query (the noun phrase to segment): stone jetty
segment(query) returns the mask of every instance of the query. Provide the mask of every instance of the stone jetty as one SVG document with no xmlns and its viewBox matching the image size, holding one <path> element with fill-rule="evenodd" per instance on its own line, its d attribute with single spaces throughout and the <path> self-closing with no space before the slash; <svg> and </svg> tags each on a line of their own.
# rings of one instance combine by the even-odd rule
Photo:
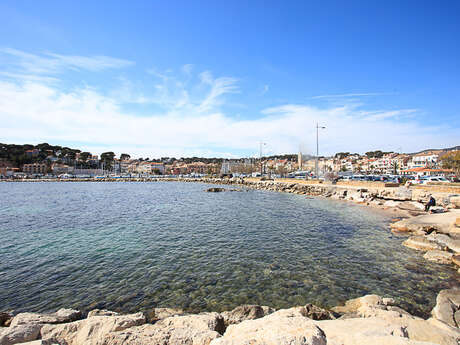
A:
<svg viewBox="0 0 460 345">
<path fill-rule="evenodd" d="M 440 292 L 430 318 L 424 319 L 413 316 L 395 304 L 394 299 L 371 295 L 349 300 L 343 305 L 327 310 L 310 304 L 286 309 L 276 310 L 266 306 L 244 305 L 223 313 L 209 312 L 197 314 L 187 314 L 178 309 L 158 308 L 147 314 L 139 313 L 123 315 L 116 312 L 94 309 L 85 316 L 77 310 L 63 309 L 51 314 L 21 313 L 14 316 L 3 312 L 0 327 L 0 345 L 24 344 L 33 345 L 189 345 L 232 345 L 241 344 L 264 345 L 292 345 L 361 345 L 365 344 L 380 345 L 426 345 L 430 344 L 451 345 L 458 345 L 460 338 L 460 290 L 449 289 Z"/>
</svg>

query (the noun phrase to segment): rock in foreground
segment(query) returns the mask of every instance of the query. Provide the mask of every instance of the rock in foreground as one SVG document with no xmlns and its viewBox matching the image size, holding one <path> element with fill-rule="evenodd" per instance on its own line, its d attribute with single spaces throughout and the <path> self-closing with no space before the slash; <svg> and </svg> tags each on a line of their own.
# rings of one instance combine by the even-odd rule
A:
<svg viewBox="0 0 460 345">
<path fill-rule="evenodd" d="M 86 319 L 59 324 L 45 324 L 35 322 L 39 320 L 51 320 L 48 314 L 39 314 L 26 318 L 24 314 L 17 318 L 14 326 L 0 328 L 0 345 L 9 345 L 21 343 L 31 345 L 218 345 L 285 345 L 427 345 L 431 344 L 456 345 L 460 344 L 460 290 L 442 290 L 437 298 L 437 303 L 432 312 L 432 318 L 425 320 L 411 315 L 394 304 L 394 300 L 374 295 L 369 295 L 347 301 L 344 306 L 335 307 L 329 311 L 310 304 L 276 311 L 268 307 L 245 305 L 223 313 L 203 313 L 195 315 L 185 315 L 167 316 L 183 312 L 173 309 L 160 309 L 154 313 L 158 319 L 154 324 L 148 324 L 145 317 L 142 313 L 122 315 L 106 310 L 94 310 Z M 23 325 L 28 318 L 31 322 Z"/>
</svg>

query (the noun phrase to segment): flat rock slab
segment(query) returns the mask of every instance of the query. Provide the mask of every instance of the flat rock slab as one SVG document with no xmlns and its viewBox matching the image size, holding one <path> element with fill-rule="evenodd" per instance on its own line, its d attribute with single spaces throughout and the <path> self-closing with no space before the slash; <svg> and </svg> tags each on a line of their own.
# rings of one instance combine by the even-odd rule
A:
<svg viewBox="0 0 460 345">
<path fill-rule="evenodd" d="M 327 341 L 324 332 L 309 319 L 301 316 L 291 317 L 285 317 L 275 313 L 260 319 L 254 320 L 247 320 L 235 325 L 230 325 L 227 329 L 223 337 L 212 341 L 210 345 L 234 345 L 239 344 L 262 345 L 289 345 L 293 344 L 300 345 L 326 345 Z"/>
<path fill-rule="evenodd" d="M 452 238 L 449 236 L 445 234 L 439 234 L 433 233 L 428 236 L 427 235 L 427 239 L 438 244 L 443 247 L 447 247 L 450 250 L 455 253 L 460 253 L 460 240 L 458 239 Z"/>
<path fill-rule="evenodd" d="M 122 331 L 108 333 L 101 344 L 106 345 L 164 345 L 209 345 L 212 340 L 221 336 L 217 330 L 223 331 L 223 321 L 219 314 L 215 313 L 205 313 L 196 315 L 174 316 L 159 321 L 153 325 L 148 324 L 137 327 L 133 327 Z"/>
<path fill-rule="evenodd" d="M 427 260 L 441 264 L 451 264 L 452 260 L 453 254 L 445 251 L 437 250 L 428 250 L 423 257 Z"/>
<path fill-rule="evenodd" d="M 405 231 L 410 232 L 421 234 L 428 232 L 433 229 L 441 233 L 449 234 L 453 224 L 460 215 L 460 210 L 455 209 L 445 213 L 433 214 L 427 214 L 411 218 L 405 219 L 401 221 L 391 224 L 390 226 L 392 230 L 401 232 Z"/>
<path fill-rule="evenodd" d="M 23 325 L 36 324 L 56 324 L 74 321 L 79 319 L 81 316 L 81 312 L 77 310 L 69 309 L 61 309 L 56 312 L 47 314 L 31 313 L 21 313 L 17 315 L 13 318 L 11 322 L 11 326 Z"/>
<path fill-rule="evenodd" d="M 429 240 L 424 236 L 412 236 L 402 243 L 404 244 L 403 245 L 410 248 L 417 250 L 425 251 L 432 250 L 441 250 L 442 248 L 440 245 L 434 242 Z"/>
</svg>

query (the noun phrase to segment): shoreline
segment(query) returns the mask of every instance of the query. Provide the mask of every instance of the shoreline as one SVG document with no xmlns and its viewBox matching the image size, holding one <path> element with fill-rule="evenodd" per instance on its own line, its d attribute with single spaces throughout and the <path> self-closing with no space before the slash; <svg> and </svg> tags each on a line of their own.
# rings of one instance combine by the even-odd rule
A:
<svg viewBox="0 0 460 345">
<path fill-rule="evenodd" d="M 383 298 L 377 295 L 368 295 L 346 301 L 344 305 L 326 309 L 311 304 L 276 310 L 268 306 L 252 305 L 242 305 L 230 310 L 219 313 L 213 312 L 206 312 L 198 314 L 187 314 L 182 309 L 162 308 L 155 308 L 147 313 L 121 314 L 107 310 L 94 309 L 84 316 L 80 311 L 71 309 L 61 309 L 53 313 L 21 313 L 14 316 L 6 313 L 0 313 L 0 345 L 22 344 L 35 345 L 53 345 L 57 344 L 78 345 L 149 345 L 153 344 L 172 345 L 182 344 L 189 345 L 223 345 L 246 344 L 260 345 L 273 344 L 288 345 L 292 344 L 307 345 L 359 345 L 363 344 L 384 345 L 428 345 L 432 344 L 449 345 L 457 345 L 460 341 L 459 319 L 457 315 L 460 310 L 460 290 L 449 289 L 440 291 L 430 317 L 425 319 L 414 316 L 398 306 L 392 298 Z"/>
<path fill-rule="evenodd" d="M 280 332 L 289 332 L 290 323 L 294 318 L 306 327 L 307 323 L 320 329 L 325 337 L 318 331 L 318 341 L 323 340 L 330 344 L 336 344 L 335 340 L 340 339 L 340 344 L 372 343 L 377 344 L 422 344 L 411 341 L 429 341 L 436 344 L 457 344 L 460 340 L 460 333 L 455 315 L 460 314 L 460 290 L 444 290 L 439 293 L 436 305 L 432 312 L 432 318 L 425 320 L 409 314 L 387 298 L 371 295 L 347 301 L 345 307 L 335 307 L 330 310 L 312 306 L 315 313 L 308 314 L 306 306 L 267 312 L 269 307 L 255 306 L 240 306 L 231 311 L 221 313 L 209 312 L 197 314 L 186 314 L 179 309 L 155 308 L 152 315 L 145 315 L 141 313 L 124 315 L 109 311 L 93 310 L 85 320 L 80 313 L 77 320 L 55 321 L 47 323 L 52 317 L 60 313 L 48 314 L 22 313 L 9 318 L 9 327 L 0 327 L 0 344 L 16 344 L 19 339 L 33 342 L 28 345 L 50 345 L 56 342 L 70 344 L 149 344 L 159 342 L 163 344 L 176 344 L 172 340 L 178 334 L 188 340 L 184 344 L 197 344 L 216 345 L 239 344 L 241 339 L 252 334 L 247 328 L 250 322 L 258 322 L 257 327 L 274 327 L 271 323 L 277 314 L 276 324 L 289 323 Z M 158 179 L 165 182 L 194 182 L 280 192 L 310 196 L 339 201 L 347 201 L 360 206 L 370 206 L 373 210 L 404 219 L 390 223 L 392 233 L 410 237 L 404 244 L 413 249 L 451 253 L 449 264 L 459 264 L 453 259 L 457 254 L 457 243 L 460 239 L 460 224 L 456 220 L 460 215 L 455 199 L 443 204 L 450 212 L 430 215 L 422 211 L 422 192 L 408 194 L 406 188 L 384 187 L 368 187 L 302 183 L 273 181 L 210 179 Z M 365 338 L 372 333 L 379 337 L 384 335 L 369 323 L 370 319 L 379 324 L 379 330 L 390 324 L 399 329 L 414 329 L 411 334 L 388 332 L 380 341 Z M 87 335 L 86 339 L 79 337 L 89 325 L 106 330 L 98 335 Z M 222 329 L 222 321 L 242 309 L 247 310 L 234 324 L 227 323 Z M 128 327 L 112 329 L 105 324 L 115 324 L 119 321 L 127 323 Z M 357 343 L 354 335 L 350 341 L 347 326 L 362 338 Z M 453 307 L 457 312 L 448 316 L 442 311 Z M 196 334 L 204 332 L 210 336 L 206 339 L 196 338 Z M 447 239 L 453 240 L 443 246 L 434 244 Z M 445 224 L 446 215 L 453 219 L 452 224 Z M 14 322 L 15 318 L 25 318 L 24 314 L 30 319 Z M 202 328 L 203 318 L 205 323 L 215 326 Z M 28 336 L 21 339 L 17 333 Z M 229 192 L 229 190 L 215 191 L 209 192 Z M 318 315 L 326 319 L 315 319 Z M 267 334 L 266 329 L 261 339 Z M 104 339 L 94 339 L 100 336 Z M 324 344 L 318 342 L 310 344 Z"/>
</svg>

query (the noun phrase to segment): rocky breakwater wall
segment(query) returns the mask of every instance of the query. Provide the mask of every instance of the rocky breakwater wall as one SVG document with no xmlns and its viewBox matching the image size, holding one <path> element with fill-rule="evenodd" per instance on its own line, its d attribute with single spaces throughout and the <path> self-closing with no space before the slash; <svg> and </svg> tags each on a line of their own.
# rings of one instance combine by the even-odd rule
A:
<svg viewBox="0 0 460 345">
<path fill-rule="evenodd" d="M 261 181 L 256 179 L 226 178 L 209 178 L 193 179 L 182 178 L 178 179 L 162 179 L 166 181 L 199 182 L 213 184 L 228 185 L 244 187 L 253 189 L 274 191 L 313 196 L 320 196 L 333 199 L 342 200 L 373 206 L 385 208 L 394 208 L 402 211 L 406 211 L 407 216 L 414 216 L 424 214 L 424 205 L 428 200 L 430 196 L 434 196 L 437 201 L 438 207 L 448 209 L 457 207 L 453 203 L 456 199 L 451 194 L 445 193 L 433 193 L 426 190 L 403 187 L 387 187 L 383 184 L 378 184 L 372 187 L 368 187 L 369 183 L 363 186 L 357 184 L 351 185 L 336 185 L 324 183 L 311 183 L 301 180 L 297 182 L 278 180 Z"/>
<path fill-rule="evenodd" d="M 348 301 L 342 306 L 338 306 L 328 310 L 309 304 L 288 309 L 276 310 L 265 306 L 245 305 L 223 313 L 207 312 L 199 314 L 186 314 L 180 309 L 157 308 L 146 314 L 140 313 L 123 315 L 105 310 L 92 310 L 84 319 L 79 311 L 64 309 L 52 314 L 22 313 L 8 319 L 8 327 L 0 327 L 0 345 L 20 344 L 37 345 L 157 345 L 234 345 L 238 344 L 269 345 L 273 344 L 286 345 L 360 345 L 364 344 L 383 345 L 421 345 L 425 344 L 456 345 L 460 342 L 459 324 L 460 320 L 460 290 L 442 290 L 437 298 L 437 302 L 430 318 L 426 320 L 412 315 L 396 305 L 391 298 L 382 298 L 376 295 L 369 295 Z"/>
</svg>

